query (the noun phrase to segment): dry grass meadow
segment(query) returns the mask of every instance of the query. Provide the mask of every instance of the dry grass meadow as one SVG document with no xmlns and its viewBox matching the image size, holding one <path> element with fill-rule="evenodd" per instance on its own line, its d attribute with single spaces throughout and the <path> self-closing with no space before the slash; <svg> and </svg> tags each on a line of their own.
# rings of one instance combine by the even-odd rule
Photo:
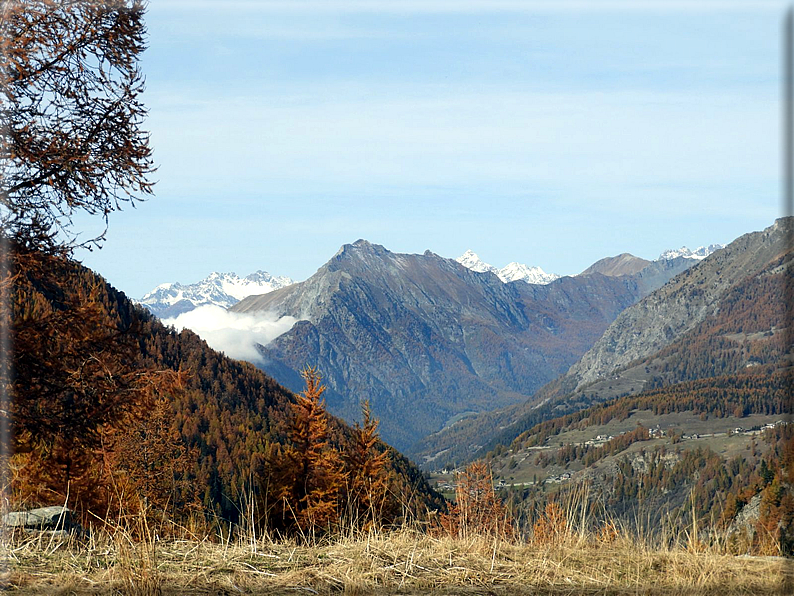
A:
<svg viewBox="0 0 794 596">
<path fill-rule="evenodd" d="M 133 540 L 129 532 L 98 533 L 84 540 L 48 534 L 6 536 L 3 541 L 2 587 L 11 594 L 102 595 L 215 594 L 499 594 L 632 595 L 794 595 L 794 561 L 776 557 L 748 557 L 728 554 L 718 547 L 693 547 L 685 542 L 663 547 L 621 532 L 607 538 L 572 532 L 541 542 L 485 536 L 455 537 L 435 536 L 418 529 L 367 532 L 325 540 L 293 542 L 250 537 L 232 540 L 216 535 L 213 539 L 192 537 L 186 532 L 179 538 L 159 539 L 157 531 L 150 531 L 143 540 Z"/>
</svg>

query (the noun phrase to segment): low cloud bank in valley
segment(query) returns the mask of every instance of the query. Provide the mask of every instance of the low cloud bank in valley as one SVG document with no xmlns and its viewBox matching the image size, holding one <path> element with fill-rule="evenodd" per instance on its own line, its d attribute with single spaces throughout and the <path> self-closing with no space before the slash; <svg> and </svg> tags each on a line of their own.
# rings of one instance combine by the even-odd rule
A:
<svg viewBox="0 0 794 596">
<path fill-rule="evenodd" d="M 186 328 L 196 333 L 214 349 L 224 352 L 229 357 L 256 363 L 263 362 L 255 344 L 265 345 L 288 330 L 299 320 L 291 316 L 277 317 L 269 313 L 251 314 L 230 312 L 216 305 L 204 305 L 173 318 L 163 320 L 164 325 L 172 325 L 178 330 Z"/>
</svg>

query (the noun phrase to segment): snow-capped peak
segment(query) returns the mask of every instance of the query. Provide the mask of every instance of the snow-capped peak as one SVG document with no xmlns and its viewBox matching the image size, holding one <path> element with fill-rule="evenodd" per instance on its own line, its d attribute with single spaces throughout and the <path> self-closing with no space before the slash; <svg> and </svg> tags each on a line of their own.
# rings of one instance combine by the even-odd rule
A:
<svg viewBox="0 0 794 596">
<path fill-rule="evenodd" d="M 701 246 L 694 250 L 694 251 L 686 247 L 682 247 L 679 249 L 672 249 L 666 250 L 662 253 L 657 260 L 671 260 L 675 258 L 680 257 L 691 259 L 701 260 L 707 257 L 716 251 L 722 249 L 726 245 L 720 244 L 712 244 L 707 247 Z"/>
<path fill-rule="evenodd" d="M 227 309 L 246 297 L 266 293 L 294 283 L 293 279 L 283 276 L 273 276 L 261 270 L 242 278 L 232 272 L 226 273 L 213 272 L 204 279 L 194 284 L 185 285 L 175 282 L 161 284 L 142 298 L 139 302 L 159 317 L 174 316 L 202 305 L 213 304 Z"/>
<path fill-rule="evenodd" d="M 498 273 L 498 269 L 486 263 L 480 259 L 478 255 L 471 250 L 467 250 L 464 254 L 455 260 L 469 269 L 480 273 L 489 271 L 494 273 Z"/>
<path fill-rule="evenodd" d="M 545 285 L 560 277 L 560 275 L 547 273 L 539 267 L 532 267 L 521 263 L 513 262 L 502 268 L 497 268 L 481 260 L 476 253 L 471 250 L 467 250 L 464 254 L 455 260 L 472 271 L 479 272 L 491 272 L 496 274 L 504 283 L 521 280 L 533 284 Z"/>
<path fill-rule="evenodd" d="M 539 267 L 535 266 L 529 266 L 515 262 L 512 262 L 498 271 L 497 275 L 505 282 L 520 280 L 533 284 L 545 285 L 562 276 L 552 273 L 547 273 Z"/>
<path fill-rule="evenodd" d="M 150 292 L 145 295 L 144 300 L 147 297 L 160 290 L 168 290 L 174 287 L 178 287 L 180 284 L 173 282 L 167 282 L 157 286 Z"/>
</svg>

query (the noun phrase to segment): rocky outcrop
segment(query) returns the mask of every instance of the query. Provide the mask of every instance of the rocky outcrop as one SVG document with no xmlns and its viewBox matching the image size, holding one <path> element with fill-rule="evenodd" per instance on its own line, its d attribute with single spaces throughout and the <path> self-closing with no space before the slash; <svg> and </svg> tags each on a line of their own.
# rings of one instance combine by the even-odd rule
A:
<svg viewBox="0 0 794 596">
<path fill-rule="evenodd" d="M 82 535 L 85 531 L 76 520 L 72 511 L 62 506 L 51 506 L 25 511 L 9 512 L 2 516 L 2 523 L 5 528 L 11 531 L 43 531 Z"/>
<path fill-rule="evenodd" d="M 761 494 L 756 494 L 748 503 L 743 506 L 729 526 L 727 532 L 727 536 L 729 540 L 744 544 L 751 545 L 755 533 L 757 524 L 760 518 Z"/>
</svg>

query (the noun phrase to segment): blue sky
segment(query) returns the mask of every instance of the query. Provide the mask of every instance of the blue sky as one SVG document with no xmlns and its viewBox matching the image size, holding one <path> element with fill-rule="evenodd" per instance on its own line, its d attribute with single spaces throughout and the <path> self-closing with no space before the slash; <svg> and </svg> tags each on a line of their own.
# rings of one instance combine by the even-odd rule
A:
<svg viewBox="0 0 794 596">
<path fill-rule="evenodd" d="M 601 257 L 627 252 L 654 259 L 663 249 L 730 241 L 744 233 L 766 227 L 780 214 L 780 37 L 785 2 L 525 1 L 498 0 L 211 2 L 156 0 L 148 8 L 149 47 L 142 60 L 157 181 L 154 198 L 113 215 L 104 249 L 76 255 L 133 298 L 166 281 L 195 282 L 214 270 L 246 274 L 259 269 L 304 280 L 345 244 L 362 237 L 398 252 L 432 252 L 455 258 L 470 248 L 495 266 L 517 261 L 565 275 L 579 272 Z M 77 219 L 89 235 L 93 224 Z"/>
</svg>

